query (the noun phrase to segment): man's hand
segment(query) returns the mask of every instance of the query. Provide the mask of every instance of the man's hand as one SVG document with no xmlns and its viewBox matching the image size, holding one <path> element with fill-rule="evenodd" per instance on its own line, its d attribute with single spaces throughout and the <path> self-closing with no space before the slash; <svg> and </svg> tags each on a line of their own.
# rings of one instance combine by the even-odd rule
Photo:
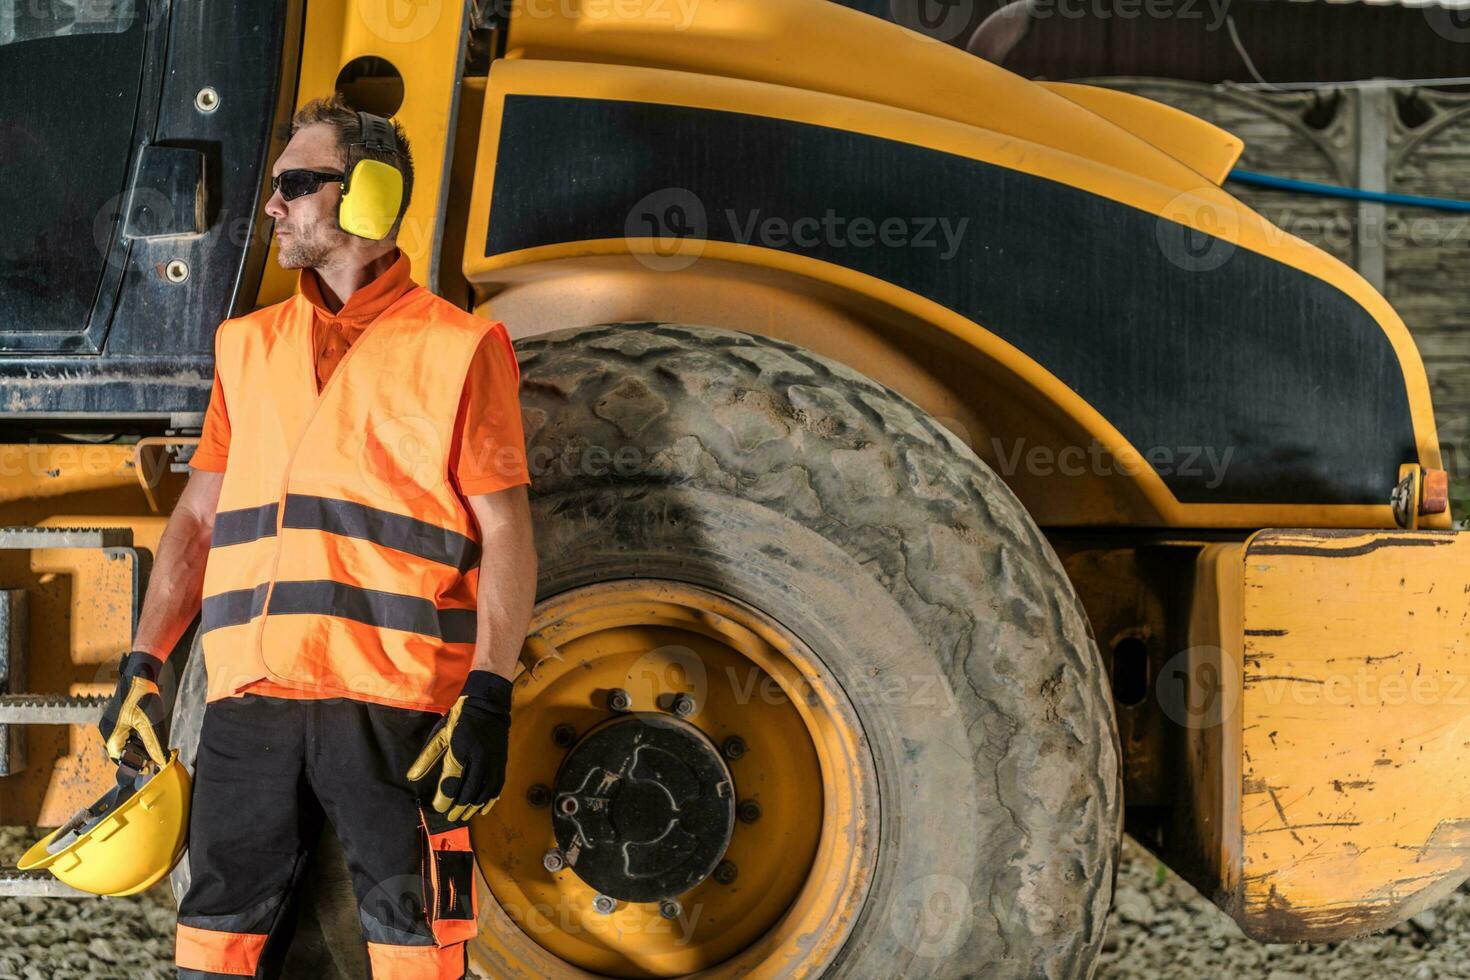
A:
<svg viewBox="0 0 1470 980">
<path fill-rule="evenodd" d="M 491 807 L 503 789 L 508 751 L 512 681 L 489 671 L 475 670 L 470 672 L 460 695 L 449 711 L 432 730 L 425 746 L 406 775 L 412 783 L 422 779 L 442 756 L 443 763 L 436 785 L 432 807 L 454 821 L 465 821 Z"/>
<path fill-rule="evenodd" d="M 158 683 L 163 662 L 149 653 L 134 650 L 121 660 L 118 682 L 114 694 L 106 705 L 98 726 L 105 743 L 107 755 L 114 761 L 120 760 L 130 735 L 136 734 L 150 757 L 161 767 L 167 764 L 169 756 L 164 744 L 168 735 L 168 706 L 164 702 Z"/>
</svg>

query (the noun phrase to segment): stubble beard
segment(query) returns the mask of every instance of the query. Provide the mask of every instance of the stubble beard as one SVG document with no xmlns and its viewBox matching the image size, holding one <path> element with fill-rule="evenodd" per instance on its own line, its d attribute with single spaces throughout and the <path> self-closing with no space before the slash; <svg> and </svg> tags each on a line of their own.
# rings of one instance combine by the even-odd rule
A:
<svg viewBox="0 0 1470 980">
<path fill-rule="evenodd" d="M 320 235 L 314 232 L 308 236 L 301 233 L 292 233 L 286 243 L 281 246 L 278 253 L 278 261 L 282 268 L 320 268 L 332 250 L 330 245 L 322 240 Z"/>
</svg>

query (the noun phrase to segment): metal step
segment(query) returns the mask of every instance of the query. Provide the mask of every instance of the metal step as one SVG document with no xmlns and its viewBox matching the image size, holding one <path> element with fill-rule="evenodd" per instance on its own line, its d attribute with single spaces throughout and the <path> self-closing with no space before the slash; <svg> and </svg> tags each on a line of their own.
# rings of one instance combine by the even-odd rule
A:
<svg viewBox="0 0 1470 980">
<path fill-rule="evenodd" d="M 102 548 L 128 546 L 132 545 L 132 532 L 129 528 L 2 526 L 0 530 L 0 549 L 91 548 Z"/>
<path fill-rule="evenodd" d="M 41 869 L 23 871 L 10 867 L 0 868 L 0 897 L 88 898 L 97 898 L 98 896 L 72 888 L 54 877 L 49 870 Z"/>
<path fill-rule="evenodd" d="M 84 696 L 49 695 L 45 694 L 10 694 L 0 696 L 0 725 L 9 724 L 94 724 L 100 720 L 102 710 L 108 699 L 105 695 Z"/>
</svg>

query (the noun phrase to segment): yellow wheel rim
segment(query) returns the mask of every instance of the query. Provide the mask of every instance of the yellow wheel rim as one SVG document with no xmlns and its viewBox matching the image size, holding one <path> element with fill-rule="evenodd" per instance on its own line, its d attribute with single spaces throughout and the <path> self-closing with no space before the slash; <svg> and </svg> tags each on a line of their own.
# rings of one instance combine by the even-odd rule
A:
<svg viewBox="0 0 1470 980">
<path fill-rule="evenodd" d="M 482 902 L 481 933 L 471 952 L 477 968 L 492 976 L 567 976 L 668 977 L 697 973 L 797 977 L 819 974 L 840 949 L 867 892 L 877 840 L 877 790 L 872 764 L 853 707 L 822 663 L 789 630 L 743 602 L 700 587 L 662 580 L 632 579 L 577 588 L 542 603 L 531 623 L 528 664 L 517 679 L 508 779 L 499 802 L 472 826 L 479 864 L 491 894 Z M 726 754 L 738 800 L 758 803 L 758 819 L 737 821 L 725 858 L 738 870 L 733 882 L 709 878 L 681 896 L 678 916 L 665 919 L 656 903 L 619 903 L 611 914 L 594 908 L 595 891 L 571 870 L 547 871 L 542 857 L 557 844 L 546 799 L 531 788 L 553 786 L 570 731 L 581 734 L 613 716 L 607 698 L 614 689 L 626 690 L 636 711 L 669 711 L 676 694 L 693 696 L 696 712 L 685 719 L 722 747 L 733 737 L 744 742 Z"/>
</svg>

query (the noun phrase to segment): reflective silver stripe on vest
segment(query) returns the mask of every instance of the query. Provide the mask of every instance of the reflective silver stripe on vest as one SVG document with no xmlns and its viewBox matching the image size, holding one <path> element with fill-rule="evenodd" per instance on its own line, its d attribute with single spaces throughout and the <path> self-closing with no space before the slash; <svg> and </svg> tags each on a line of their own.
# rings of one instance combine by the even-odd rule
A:
<svg viewBox="0 0 1470 980">
<path fill-rule="evenodd" d="M 263 610 L 267 587 L 266 583 L 252 588 L 233 590 L 204 598 L 202 602 L 200 632 L 206 632 L 215 629 L 249 622 Z"/>
<path fill-rule="evenodd" d="M 266 537 L 274 536 L 277 517 L 277 503 L 272 503 L 259 506 L 218 512 L 215 517 L 211 548 L 222 547 L 244 543 Z"/>
<path fill-rule="evenodd" d="M 270 615 L 315 614 L 351 619 L 374 627 L 407 631 L 435 637 L 450 643 L 472 643 L 476 640 L 476 610 L 457 608 L 439 608 L 424 598 L 355 587 L 331 580 L 277 581 L 270 600 Z M 206 598 L 202 605 L 201 632 L 248 622 L 263 612 L 267 586 L 263 584 L 251 589 L 234 590 Z"/>
<path fill-rule="evenodd" d="M 330 533 L 362 539 L 402 552 L 457 568 L 462 574 L 474 566 L 479 560 L 479 545 L 469 537 L 428 522 L 357 503 L 326 497 L 298 494 L 287 494 L 283 527 L 320 530 Z"/>
</svg>

